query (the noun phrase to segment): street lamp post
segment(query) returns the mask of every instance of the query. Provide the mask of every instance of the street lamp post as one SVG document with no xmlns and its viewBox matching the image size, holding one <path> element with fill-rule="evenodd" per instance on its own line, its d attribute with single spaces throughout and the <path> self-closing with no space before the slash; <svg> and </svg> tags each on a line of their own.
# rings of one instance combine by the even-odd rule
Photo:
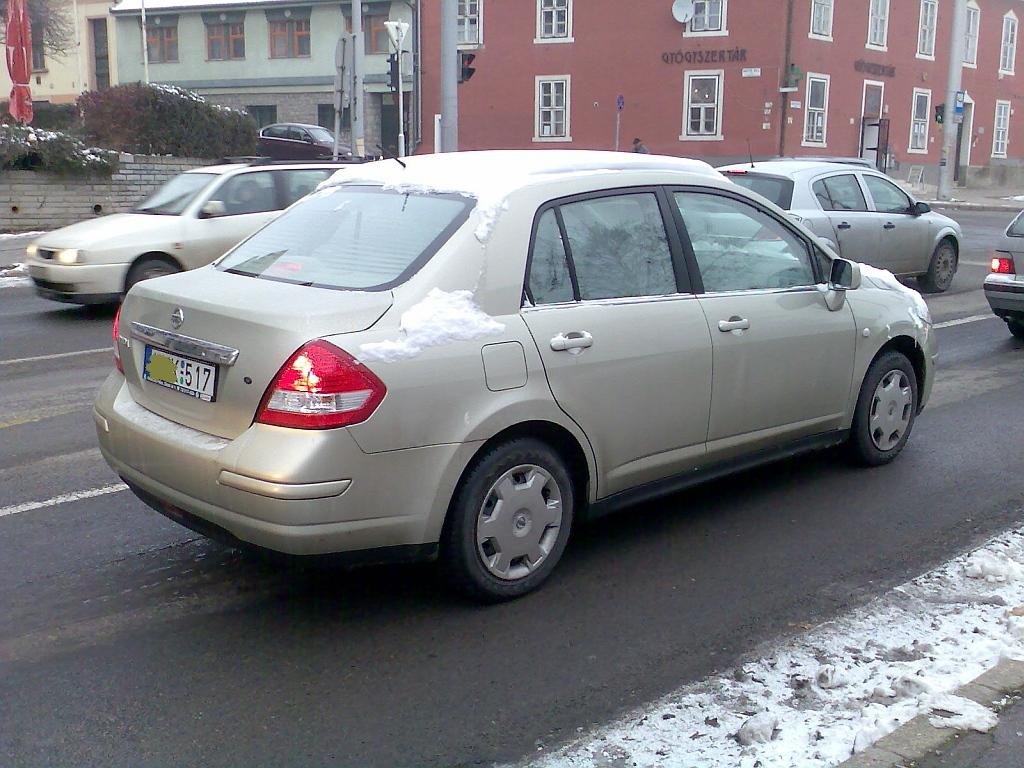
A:
<svg viewBox="0 0 1024 768">
<path fill-rule="evenodd" d="M 402 71 L 402 45 L 410 27 L 409 23 L 402 21 L 386 21 L 385 26 L 391 41 L 395 48 L 397 60 L 397 96 L 399 112 L 398 157 L 405 157 L 406 153 L 404 115 L 404 97 Z"/>
<path fill-rule="evenodd" d="M 147 21 L 145 0 L 141 0 L 140 4 L 141 8 L 142 39 L 143 51 L 143 58 L 144 80 L 148 86 L 150 82 L 148 52 L 148 42 Z"/>
</svg>

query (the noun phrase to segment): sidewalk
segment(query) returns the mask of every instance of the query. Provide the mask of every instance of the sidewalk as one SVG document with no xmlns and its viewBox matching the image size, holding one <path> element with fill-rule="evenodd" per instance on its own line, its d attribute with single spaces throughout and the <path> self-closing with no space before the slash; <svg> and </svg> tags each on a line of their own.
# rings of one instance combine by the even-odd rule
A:
<svg viewBox="0 0 1024 768">
<path fill-rule="evenodd" d="M 906 180 L 893 177 L 893 180 L 917 199 L 926 202 L 934 208 L 955 209 L 969 209 L 983 211 L 1019 211 L 1024 209 L 1024 188 L 1019 187 L 1005 188 L 981 188 L 953 187 L 952 192 L 953 199 L 949 201 L 941 201 L 937 199 L 937 184 L 923 184 L 911 185 Z M 1009 199 L 1019 195 L 1020 200 Z"/>
<path fill-rule="evenodd" d="M 24 262 L 25 258 L 25 249 L 32 241 L 38 237 L 40 233 L 20 235 L 14 235 L 0 234 L 0 269 L 7 266 Z"/>
<path fill-rule="evenodd" d="M 1024 701 L 1019 700 L 1000 712 L 998 725 L 987 734 L 972 732 L 960 736 L 929 755 L 915 762 L 915 768 L 963 768 L 967 766 L 974 768 L 1019 768 L 1024 762 Z"/>
</svg>

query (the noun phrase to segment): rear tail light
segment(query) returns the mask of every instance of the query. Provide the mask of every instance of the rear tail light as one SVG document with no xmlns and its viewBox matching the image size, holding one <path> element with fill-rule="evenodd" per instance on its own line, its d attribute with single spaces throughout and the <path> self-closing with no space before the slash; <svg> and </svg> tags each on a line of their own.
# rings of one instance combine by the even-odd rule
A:
<svg viewBox="0 0 1024 768">
<path fill-rule="evenodd" d="M 124 370 L 120 354 L 119 331 L 119 323 L 121 311 L 121 306 L 119 305 L 115 315 L 112 332 L 113 340 L 113 348 L 114 364 L 117 370 L 123 374 Z"/>
<path fill-rule="evenodd" d="M 991 260 L 991 272 L 997 274 L 1006 274 L 1011 275 L 1015 274 L 1014 262 L 1012 257 L 996 254 Z"/>
<path fill-rule="evenodd" d="M 266 391 L 256 416 L 256 422 L 277 426 L 307 429 L 323 429 L 347 426 L 362 422 L 369 418 L 383 399 L 387 390 L 382 381 L 371 371 L 343 350 L 325 340 L 316 340 L 305 345 L 295 352 L 280 370 Z"/>
</svg>

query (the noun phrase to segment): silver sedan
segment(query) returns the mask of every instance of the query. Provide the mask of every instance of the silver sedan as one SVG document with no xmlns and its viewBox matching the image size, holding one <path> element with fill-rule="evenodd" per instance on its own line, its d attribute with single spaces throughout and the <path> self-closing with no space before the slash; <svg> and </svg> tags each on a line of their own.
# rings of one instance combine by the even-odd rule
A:
<svg viewBox="0 0 1024 768">
<path fill-rule="evenodd" d="M 984 293 L 994 313 L 1005 321 L 1011 334 L 1020 339 L 1024 339 L 1024 212 L 1020 213 L 1008 227 L 1002 241 L 994 250 L 991 262 L 991 272 L 984 281 Z"/>
<path fill-rule="evenodd" d="M 916 201 L 880 172 L 857 164 L 814 160 L 776 160 L 764 162 L 738 164 L 719 168 L 730 180 L 771 200 L 826 241 L 845 258 L 886 269 L 899 276 L 916 277 L 921 288 L 929 292 L 943 292 L 949 288 L 957 271 L 962 235 L 958 222 L 931 210 L 926 203 Z"/>
</svg>

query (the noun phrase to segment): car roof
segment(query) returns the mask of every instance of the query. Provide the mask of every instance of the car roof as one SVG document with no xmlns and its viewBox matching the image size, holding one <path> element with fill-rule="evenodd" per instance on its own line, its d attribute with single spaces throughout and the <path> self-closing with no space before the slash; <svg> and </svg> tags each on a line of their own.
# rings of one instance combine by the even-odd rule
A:
<svg viewBox="0 0 1024 768">
<path fill-rule="evenodd" d="M 321 126 L 311 124 L 295 123 L 288 122 L 290 123 L 276 123 L 264 126 L 260 131 L 268 129 L 266 128 L 283 127 L 291 127 L 307 129 L 321 128 L 324 130 L 330 130 Z"/>
<path fill-rule="evenodd" d="M 684 173 L 703 183 L 729 183 L 710 164 L 699 160 L 678 157 L 606 151 L 566 150 L 487 150 L 410 156 L 400 161 L 390 159 L 364 164 L 329 181 L 324 184 L 379 184 L 386 187 L 428 192 L 453 192 L 478 197 L 503 197 L 521 188 L 596 175 L 614 176 L 630 172 L 653 174 Z"/>
<path fill-rule="evenodd" d="M 298 161 L 293 163 L 278 163 L 270 164 L 248 163 L 226 163 L 190 169 L 184 173 L 197 173 L 223 175 L 238 172 L 265 170 L 323 169 L 336 171 L 343 166 L 338 163 L 328 162 L 304 162 Z"/>
<path fill-rule="evenodd" d="M 796 160 L 780 159 L 760 162 L 755 161 L 752 165 L 749 161 L 720 167 L 717 169 L 722 172 L 737 171 L 742 171 L 790 177 L 800 174 L 813 174 L 844 170 L 867 172 L 875 169 L 857 163 L 845 162 L 841 160 L 834 161 L 822 160 Z"/>
</svg>

